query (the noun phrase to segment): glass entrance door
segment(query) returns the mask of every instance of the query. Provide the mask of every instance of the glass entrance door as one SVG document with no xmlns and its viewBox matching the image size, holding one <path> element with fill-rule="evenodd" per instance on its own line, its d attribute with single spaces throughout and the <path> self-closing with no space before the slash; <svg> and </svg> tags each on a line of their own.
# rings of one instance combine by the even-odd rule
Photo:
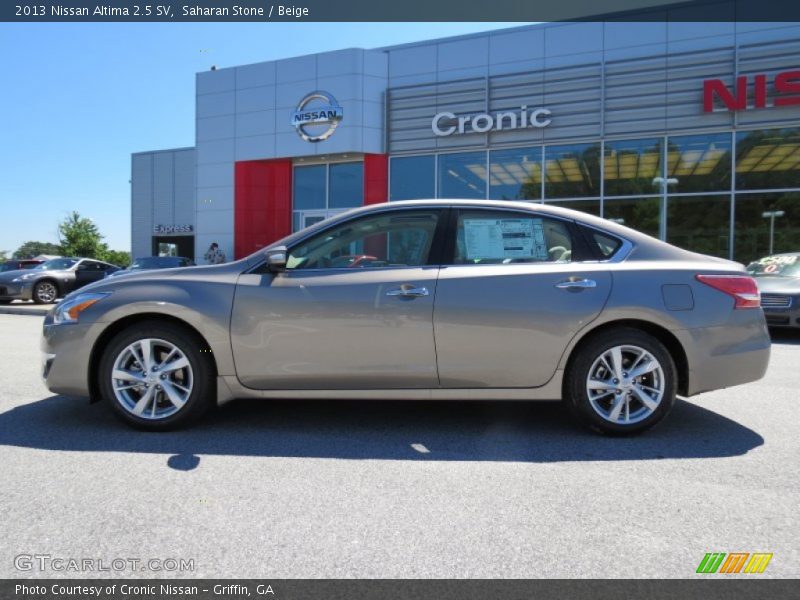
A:
<svg viewBox="0 0 800 600">
<path fill-rule="evenodd" d="M 337 163 L 295 166 L 293 172 L 293 230 L 297 231 L 345 210 L 363 205 L 363 162 L 344 162 Z"/>
</svg>

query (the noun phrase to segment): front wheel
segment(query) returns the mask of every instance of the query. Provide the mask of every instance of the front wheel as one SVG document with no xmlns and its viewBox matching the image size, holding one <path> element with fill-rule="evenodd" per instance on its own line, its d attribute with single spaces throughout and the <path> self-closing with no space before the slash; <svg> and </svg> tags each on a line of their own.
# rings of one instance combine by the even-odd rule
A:
<svg viewBox="0 0 800 600">
<path fill-rule="evenodd" d="M 49 304 L 55 302 L 58 296 L 58 291 L 55 284 L 51 281 L 41 281 L 36 283 L 33 289 L 32 298 L 36 304 Z"/>
<path fill-rule="evenodd" d="M 677 371 L 671 355 L 662 343 L 651 335 L 636 329 L 624 328 L 591 339 L 581 346 L 566 375 L 566 399 L 573 414 L 594 430 L 607 434 L 620 435 L 639 433 L 654 426 L 666 416 L 674 404 L 677 385 Z"/>
<path fill-rule="evenodd" d="M 99 366 L 98 381 L 103 399 L 108 402 L 115 414 L 129 425 L 143 430 L 161 431 L 179 428 L 200 417 L 213 402 L 215 385 L 213 366 L 207 355 L 200 352 L 206 344 L 189 330 L 171 323 L 157 322 L 146 322 L 128 328 L 119 333 L 105 349 Z"/>
</svg>

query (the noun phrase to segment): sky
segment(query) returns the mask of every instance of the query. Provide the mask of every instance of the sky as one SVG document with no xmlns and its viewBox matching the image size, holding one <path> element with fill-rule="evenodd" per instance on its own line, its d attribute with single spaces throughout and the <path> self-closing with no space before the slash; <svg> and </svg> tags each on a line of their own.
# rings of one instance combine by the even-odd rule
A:
<svg viewBox="0 0 800 600">
<path fill-rule="evenodd" d="M 520 25 L 515 23 L 173 23 L 10 24 L 0 24 L 0 55 L 3 59 L 0 100 L 0 249 L 11 253 L 27 240 L 58 242 L 57 224 L 73 210 L 95 221 L 111 249 L 130 250 L 130 156 L 132 152 L 194 145 L 194 74 L 216 64 L 220 68 L 350 47 L 370 48 Z"/>
</svg>

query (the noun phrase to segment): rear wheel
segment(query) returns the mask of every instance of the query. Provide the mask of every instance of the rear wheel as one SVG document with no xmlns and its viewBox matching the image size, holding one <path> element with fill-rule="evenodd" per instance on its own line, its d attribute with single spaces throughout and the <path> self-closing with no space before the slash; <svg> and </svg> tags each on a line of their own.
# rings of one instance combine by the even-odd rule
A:
<svg viewBox="0 0 800 600">
<path fill-rule="evenodd" d="M 32 298 L 36 304 L 47 304 L 55 302 L 58 296 L 58 290 L 55 284 L 52 281 L 47 280 L 41 281 L 35 284 L 32 294 Z"/>
<path fill-rule="evenodd" d="M 208 353 L 204 356 L 201 350 L 205 345 L 196 335 L 186 329 L 171 323 L 147 322 L 125 329 L 112 340 L 103 353 L 98 374 L 101 394 L 117 416 L 130 425 L 143 430 L 159 431 L 179 428 L 200 417 L 213 402 L 215 386 L 214 372 Z"/>
<path fill-rule="evenodd" d="M 651 428 L 665 417 L 674 405 L 677 386 L 677 372 L 673 359 L 662 343 L 651 335 L 636 329 L 624 328 L 592 338 L 581 346 L 567 374 L 566 399 L 573 414 L 594 430 L 611 435 L 635 434 Z"/>
</svg>

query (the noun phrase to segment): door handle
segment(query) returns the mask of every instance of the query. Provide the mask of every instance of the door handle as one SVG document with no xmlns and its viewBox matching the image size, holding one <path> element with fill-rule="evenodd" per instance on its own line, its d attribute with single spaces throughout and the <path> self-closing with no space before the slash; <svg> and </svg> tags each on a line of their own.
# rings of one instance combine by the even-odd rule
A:
<svg viewBox="0 0 800 600">
<path fill-rule="evenodd" d="M 594 288 L 597 286 L 596 280 L 585 279 L 573 279 L 562 281 L 556 284 L 555 287 L 559 289 L 565 289 L 571 291 L 579 291 L 583 289 Z"/>
<path fill-rule="evenodd" d="M 425 287 L 413 287 L 409 285 L 404 285 L 399 288 L 387 291 L 385 295 L 391 297 L 406 297 L 411 298 L 420 297 L 424 297 L 429 295 L 428 289 Z"/>
</svg>

